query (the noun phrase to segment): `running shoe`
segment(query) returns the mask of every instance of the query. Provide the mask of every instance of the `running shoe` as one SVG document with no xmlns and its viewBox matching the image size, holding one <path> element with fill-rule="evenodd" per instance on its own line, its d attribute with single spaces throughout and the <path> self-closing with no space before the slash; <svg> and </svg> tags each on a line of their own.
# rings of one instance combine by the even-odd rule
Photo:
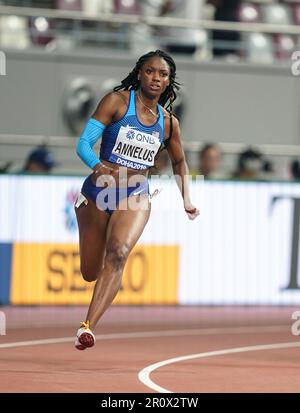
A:
<svg viewBox="0 0 300 413">
<path fill-rule="evenodd" d="M 84 350 L 87 348 L 93 347 L 94 345 L 96 340 L 94 335 L 90 329 L 89 327 L 89 323 L 88 321 L 86 322 L 81 322 L 81 327 L 78 329 L 75 342 L 75 347 L 79 350 Z"/>
</svg>

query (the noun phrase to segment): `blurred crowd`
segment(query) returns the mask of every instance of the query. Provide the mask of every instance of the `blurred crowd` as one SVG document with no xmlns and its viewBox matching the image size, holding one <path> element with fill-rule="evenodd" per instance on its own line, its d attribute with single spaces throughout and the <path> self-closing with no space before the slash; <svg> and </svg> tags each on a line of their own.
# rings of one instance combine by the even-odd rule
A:
<svg viewBox="0 0 300 413">
<path fill-rule="evenodd" d="M 236 155 L 235 166 L 232 170 L 225 172 L 223 162 L 224 155 L 222 153 L 218 145 L 211 143 L 206 143 L 199 152 L 198 165 L 195 172 L 198 174 L 203 175 L 205 179 L 228 179 L 251 180 L 267 180 L 274 179 L 274 171 L 271 162 L 258 150 L 250 147 Z"/>
<path fill-rule="evenodd" d="M 186 151 L 186 157 L 190 166 L 190 174 L 195 178 L 198 176 L 204 177 L 205 180 L 244 180 L 263 181 L 286 180 L 291 180 L 300 181 L 300 161 L 295 158 L 290 158 L 285 165 L 279 162 L 280 167 L 274 165 L 274 162 L 257 148 L 251 146 L 247 147 L 239 153 L 236 154 L 222 153 L 220 146 L 214 143 L 205 143 L 197 154 L 196 159 L 195 166 L 190 165 L 194 163 L 189 161 L 191 153 Z M 171 165 L 166 150 L 158 158 L 152 173 L 157 175 L 162 174 L 171 175 L 172 171 Z"/>
<path fill-rule="evenodd" d="M 48 174 L 53 172 L 54 168 L 60 164 L 54 160 L 54 156 L 51 150 L 45 145 L 40 145 L 42 146 L 38 146 L 28 153 L 21 168 L 16 172 L 27 174 L 25 173 L 32 174 Z M 1 165 L 0 166 L 0 173 L 9 173 L 13 165 L 13 161 L 8 161 Z"/>
<path fill-rule="evenodd" d="M 300 181 L 300 161 L 295 157 L 288 160 L 284 167 L 281 163 L 281 168 L 275 167 L 273 162 L 258 149 L 250 146 L 246 148 L 238 154 L 223 153 L 219 145 L 215 143 L 205 143 L 197 154 L 193 153 L 194 158 L 196 155 L 196 162 L 191 162 L 191 152 L 186 151 L 186 158 L 189 165 L 190 175 L 194 178 L 201 176 L 206 180 L 245 180 L 262 181 L 289 180 Z M 24 174 L 48 174 L 55 173 L 59 169 L 60 163 L 56 161 L 52 150 L 46 145 L 42 145 L 35 148 L 27 154 L 22 166 L 17 172 Z M 166 175 L 172 176 L 172 168 L 168 153 L 165 149 L 157 156 L 154 167 L 150 169 L 150 176 Z M 10 173 L 13 166 L 13 162 L 8 161 L 0 166 L 0 173 Z M 227 159 L 225 163 L 223 159 Z"/>
</svg>

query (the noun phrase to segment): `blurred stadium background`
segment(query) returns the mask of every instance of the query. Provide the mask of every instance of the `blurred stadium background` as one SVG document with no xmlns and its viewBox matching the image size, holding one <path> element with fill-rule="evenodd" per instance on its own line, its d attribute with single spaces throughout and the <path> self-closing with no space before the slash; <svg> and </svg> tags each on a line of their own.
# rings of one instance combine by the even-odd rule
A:
<svg viewBox="0 0 300 413">
<path fill-rule="evenodd" d="M 192 196 L 202 212 L 199 222 L 189 223 L 180 207 L 180 198 L 173 182 L 166 179 L 161 185 L 164 189 L 154 202 L 152 217 L 126 268 L 123 287 L 115 303 L 125 305 L 270 305 L 298 305 L 300 301 L 300 281 L 298 276 L 300 197 L 300 145 L 300 2 L 268 0 L 243 1 L 165 0 L 1 0 L 0 5 L 0 49 L 1 53 L 0 100 L 0 187 L 1 199 L 0 222 L 0 299 L 1 305 L 87 305 L 92 291 L 80 279 L 76 224 L 72 205 L 88 170 L 76 156 L 75 145 L 85 123 L 101 97 L 119 83 L 131 69 L 140 55 L 157 48 L 169 51 L 175 59 L 182 88 L 176 103 L 176 114 L 180 119 L 184 149 L 193 176 L 203 174 L 207 180 L 192 182 Z M 32 322 L 32 311 L 16 312 L 13 307 L 4 307 L 14 327 Z M 57 322 L 57 313 L 42 310 L 38 323 L 46 322 L 48 313 L 52 322 Z M 63 313 L 60 322 L 78 322 L 78 312 Z M 167 160 L 162 157 L 156 175 L 171 172 Z M 179 316 L 172 314 L 172 320 L 175 324 Z M 152 176 L 154 188 L 158 177 Z M 190 314 L 193 323 L 198 318 Z M 129 317 L 124 307 L 124 318 Z"/>
</svg>

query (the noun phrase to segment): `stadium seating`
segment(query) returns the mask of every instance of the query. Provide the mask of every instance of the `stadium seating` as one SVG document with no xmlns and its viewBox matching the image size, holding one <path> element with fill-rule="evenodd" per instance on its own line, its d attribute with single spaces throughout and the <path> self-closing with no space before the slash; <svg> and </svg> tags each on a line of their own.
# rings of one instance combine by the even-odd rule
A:
<svg viewBox="0 0 300 413">
<path fill-rule="evenodd" d="M 14 48 L 23 49 L 27 48 L 30 44 L 30 40 L 28 30 L 28 20 L 26 17 L 10 16 L 0 16 L 0 43 L 1 47 L 6 48 Z"/>
<path fill-rule="evenodd" d="M 275 34 L 275 35 L 259 33 L 243 33 L 242 37 L 245 50 L 243 54 L 252 62 L 270 62 L 274 59 L 283 60 L 289 59 L 297 43 L 295 36 L 287 34 Z M 290 2 L 280 3 L 275 0 L 263 1 L 256 0 L 255 3 L 244 2 L 238 11 L 239 21 L 249 23 L 264 23 L 278 25 L 285 25 L 300 24 L 300 4 Z"/>
<path fill-rule="evenodd" d="M 299 25 L 300 25 L 300 4 L 298 3 L 299 4 L 295 4 L 291 5 L 293 13 L 294 24 Z"/>
<path fill-rule="evenodd" d="M 277 4 L 273 3 L 275 4 L 264 4 L 260 6 L 261 10 L 262 19 L 263 23 L 280 25 L 281 24 L 286 25 L 293 24 L 292 12 L 291 7 L 287 4 Z"/>
<path fill-rule="evenodd" d="M 54 38 L 53 33 L 52 35 L 51 30 L 53 30 L 54 24 L 53 22 L 46 18 L 41 16 L 42 17 L 33 17 L 29 19 L 29 24 L 30 36 L 32 44 L 37 45 L 44 46 L 51 42 Z"/>
<path fill-rule="evenodd" d="M 56 0 L 56 1 L 55 5 L 57 9 L 61 10 L 80 11 L 82 10 L 82 1 L 80 0 Z"/>
<path fill-rule="evenodd" d="M 248 61 L 255 63 L 270 63 L 274 60 L 273 45 L 272 36 L 267 34 L 259 33 L 246 33 L 244 36 L 245 51 L 245 55 Z"/>
<path fill-rule="evenodd" d="M 238 11 L 239 20 L 242 22 L 248 22 L 246 23 L 259 22 L 260 20 L 260 16 L 259 9 L 257 5 L 246 2 L 242 3 Z"/>
<path fill-rule="evenodd" d="M 83 44 L 87 42 L 91 46 L 101 47 L 106 44 L 110 45 L 116 43 L 115 38 L 122 38 L 121 44 L 127 44 L 126 38 L 128 34 L 126 25 L 113 25 L 109 23 L 94 21 L 76 21 L 76 26 L 72 20 L 50 20 L 44 17 L 27 18 L 12 16 L 0 16 L 0 44 L 4 47 L 25 48 L 32 45 L 46 46 L 55 39 L 59 45 L 59 40 L 68 40 L 65 45 Z M 275 59 L 284 60 L 289 59 L 292 51 L 300 45 L 300 36 L 284 34 L 251 33 L 241 32 L 241 55 L 251 62 L 269 62 Z M 264 23 L 278 25 L 300 25 L 300 0 L 243 0 L 237 12 L 239 21 L 245 23 Z M 82 11 L 84 15 L 96 17 L 104 13 L 131 14 L 139 14 L 139 0 L 25 0 L 21 1 L 13 0 L 0 0 L 0 4 L 50 8 L 54 6 L 57 10 L 74 11 Z M 202 36 L 205 40 L 200 49 L 204 51 L 210 32 L 204 30 Z M 84 30 L 84 36 L 74 36 L 75 25 L 77 30 Z M 85 39 L 79 43 L 77 39 Z M 55 35 L 53 29 L 57 30 Z M 99 35 L 103 32 L 104 36 Z"/>
<path fill-rule="evenodd" d="M 135 0 L 114 0 L 114 11 L 115 13 L 124 14 L 138 14 L 139 9 L 138 8 L 138 2 Z"/>
</svg>

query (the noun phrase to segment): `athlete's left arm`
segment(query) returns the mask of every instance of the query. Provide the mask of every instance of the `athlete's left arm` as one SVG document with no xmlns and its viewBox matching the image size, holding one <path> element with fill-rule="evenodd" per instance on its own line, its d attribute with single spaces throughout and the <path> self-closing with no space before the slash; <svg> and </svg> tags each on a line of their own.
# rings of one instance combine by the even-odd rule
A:
<svg viewBox="0 0 300 413">
<path fill-rule="evenodd" d="M 180 133 L 180 128 L 178 120 L 174 117 L 172 118 L 173 128 L 172 136 L 168 147 L 168 153 L 170 157 L 172 165 L 173 172 L 178 186 L 182 196 L 184 204 L 184 208 L 190 220 L 191 219 L 195 219 L 199 214 L 199 210 L 192 204 L 190 198 L 188 181 L 189 177 L 189 169 L 185 159 L 185 157 L 181 142 Z"/>
</svg>

